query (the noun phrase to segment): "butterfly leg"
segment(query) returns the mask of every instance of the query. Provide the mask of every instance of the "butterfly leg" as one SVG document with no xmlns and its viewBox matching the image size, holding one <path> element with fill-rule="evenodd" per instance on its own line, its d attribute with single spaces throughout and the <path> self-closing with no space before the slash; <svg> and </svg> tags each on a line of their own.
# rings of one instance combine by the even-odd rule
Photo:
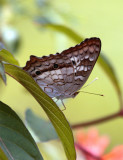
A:
<svg viewBox="0 0 123 160">
<path fill-rule="evenodd" d="M 64 108 L 62 111 L 66 110 L 66 108 L 62 99 L 61 100 L 62 104 Z"/>
<path fill-rule="evenodd" d="M 61 100 L 61 102 L 64 108 L 64 109 L 60 111 L 62 111 L 66 110 L 66 108 L 62 99 Z M 56 104 L 58 100 L 59 101 L 61 99 L 54 99 L 53 97 L 53 99 Z"/>
<path fill-rule="evenodd" d="M 55 98 L 52 98 L 55 103 L 57 103 L 59 99 L 58 100 L 55 96 Z"/>
</svg>

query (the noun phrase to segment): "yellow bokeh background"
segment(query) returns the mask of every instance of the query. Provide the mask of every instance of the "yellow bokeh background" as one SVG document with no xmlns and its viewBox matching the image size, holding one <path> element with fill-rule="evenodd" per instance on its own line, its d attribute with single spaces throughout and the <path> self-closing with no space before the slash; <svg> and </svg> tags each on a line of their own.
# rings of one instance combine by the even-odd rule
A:
<svg viewBox="0 0 123 160">
<path fill-rule="evenodd" d="M 53 7 L 51 14 L 51 19 L 54 19 L 56 23 L 61 24 L 67 26 L 76 32 L 81 36 L 88 37 L 99 37 L 102 42 L 102 49 L 101 49 L 113 66 L 120 83 L 121 89 L 123 88 L 123 59 L 123 44 L 122 46 L 123 38 L 123 0 L 107 0 L 92 0 L 80 0 L 74 1 L 70 0 L 64 1 L 66 0 L 55 0 L 51 2 Z M 104 94 L 104 97 L 86 94 L 81 92 L 75 99 L 70 99 L 65 101 L 65 105 L 67 109 L 63 112 L 70 123 L 71 124 L 76 124 L 74 123 L 84 122 L 98 118 L 117 112 L 119 108 L 119 103 L 117 94 L 114 87 L 108 77 L 101 68 L 97 62 L 86 84 L 92 81 L 96 76 L 100 79 L 94 83 L 83 90 L 85 91 Z M 35 55 L 39 57 L 45 55 L 54 54 L 77 44 L 72 40 L 68 37 L 63 34 L 51 29 L 47 28 L 41 28 L 33 22 L 33 13 L 35 9 L 33 5 L 34 1 L 29 1 L 22 5 L 24 5 L 29 7 L 32 12 L 30 18 L 28 16 L 24 16 L 12 14 L 12 19 L 11 26 L 15 28 L 18 32 L 20 37 L 20 45 L 16 54 L 14 55 L 19 62 L 21 67 L 25 65 L 27 60 L 29 60 L 30 55 Z M 18 83 L 13 79 L 7 76 L 7 86 L 1 85 L 0 98 L 1 100 L 13 108 L 24 121 L 25 115 L 25 110 L 28 108 L 32 108 L 33 111 L 42 117 L 47 118 L 45 114 L 39 105 L 31 95 Z M 111 140 L 109 150 L 114 146 L 121 144 L 123 144 L 123 139 L 122 135 L 123 131 L 123 118 L 118 118 L 101 124 L 95 125 L 99 130 L 100 134 L 105 134 L 109 136 Z M 57 16 L 53 17 L 54 13 Z M 62 13 L 63 11 L 63 15 L 58 13 Z"/>
</svg>

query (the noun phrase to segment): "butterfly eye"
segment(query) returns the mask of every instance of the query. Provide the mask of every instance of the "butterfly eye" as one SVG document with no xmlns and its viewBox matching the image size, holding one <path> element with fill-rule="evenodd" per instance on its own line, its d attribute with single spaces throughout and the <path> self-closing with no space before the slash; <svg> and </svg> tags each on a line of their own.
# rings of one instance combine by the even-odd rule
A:
<svg viewBox="0 0 123 160">
<path fill-rule="evenodd" d="M 57 69 L 58 68 L 58 64 L 55 64 L 54 62 L 54 69 Z"/>
<path fill-rule="evenodd" d="M 75 62 L 75 61 L 72 60 L 73 65 L 77 64 Z"/>
<path fill-rule="evenodd" d="M 36 71 L 36 75 L 40 75 L 42 73 L 40 71 Z"/>
</svg>

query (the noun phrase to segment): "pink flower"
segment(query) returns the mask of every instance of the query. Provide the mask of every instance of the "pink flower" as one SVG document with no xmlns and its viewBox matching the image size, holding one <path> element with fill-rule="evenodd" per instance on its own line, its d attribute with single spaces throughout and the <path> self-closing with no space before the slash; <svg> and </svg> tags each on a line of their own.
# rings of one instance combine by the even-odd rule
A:
<svg viewBox="0 0 123 160">
<path fill-rule="evenodd" d="M 105 160 L 123 160 L 123 145 L 118 146 L 113 149 L 110 153 L 103 155 L 105 150 L 107 147 L 109 143 L 109 138 L 106 136 L 99 136 L 98 130 L 96 129 L 91 129 L 86 133 L 82 130 L 76 134 L 76 144 L 75 144 L 77 151 L 77 160 L 98 160 L 96 159 Z"/>
<path fill-rule="evenodd" d="M 93 155 L 97 157 L 98 157 L 102 156 L 109 143 L 109 138 L 106 136 L 99 136 L 98 130 L 93 128 L 94 129 L 91 129 L 86 133 L 82 130 L 76 134 L 76 138 L 77 144 L 79 144 L 81 146 L 87 151 Z M 90 159 L 88 158 L 89 160 L 93 160 L 92 159 L 89 155 Z"/>
<path fill-rule="evenodd" d="M 107 154 L 102 157 L 102 160 L 123 160 L 123 145 L 122 145 L 115 147 L 111 152 Z"/>
</svg>

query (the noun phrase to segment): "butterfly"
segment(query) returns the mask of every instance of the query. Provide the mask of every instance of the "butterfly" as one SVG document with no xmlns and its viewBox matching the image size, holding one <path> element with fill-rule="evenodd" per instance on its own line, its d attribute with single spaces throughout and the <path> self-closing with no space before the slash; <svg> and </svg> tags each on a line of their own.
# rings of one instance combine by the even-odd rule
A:
<svg viewBox="0 0 123 160">
<path fill-rule="evenodd" d="M 95 38 L 85 39 L 84 41 L 77 45 L 61 52 L 62 53 L 51 54 L 48 56 L 38 57 L 31 55 L 29 61 L 27 61 L 26 65 L 23 69 L 30 74 L 46 94 L 52 98 L 56 98 L 62 100 L 68 98 L 74 98 L 79 92 L 79 90 L 84 84 L 87 80 L 97 60 L 100 53 L 101 47 L 101 41 L 99 38 L 93 37 Z"/>
</svg>

